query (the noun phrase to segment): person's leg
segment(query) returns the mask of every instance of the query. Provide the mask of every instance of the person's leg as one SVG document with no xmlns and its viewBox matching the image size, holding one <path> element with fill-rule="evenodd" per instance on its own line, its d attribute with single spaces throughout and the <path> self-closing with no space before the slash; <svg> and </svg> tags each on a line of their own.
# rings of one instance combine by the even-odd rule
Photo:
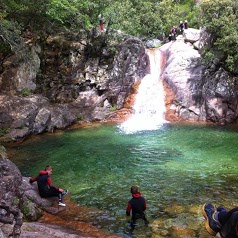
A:
<svg viewBox="0 0 238 238">
<path fill-rule="evenodd" d="M 63 198 L 63 194 L 56 189 L 57 188 L 51 187 L 50 188 L 47 192 L 46 194 L 45 192 L 45 197 L 52 197 L 57 196 L 58 198 L 59 205 L 64 206 L 66 205 L 63 203 L 63 199 L 61 198 Z"/>
<path fill-rule="evenodd" d="M 141 217 L 144 221 L 145 225 L 148 226 L 149 222 L 146 217 L 145 215 L 145 214 L 141 216 L 143 217 Z"/>
<path fill-rule="evenodd" d="M 225 209 L 225 208 L 220 211 L 219 212 L 219 208 L 217 209 L 218 213 L 218 218 L 219 222 L 223 225 L 225 225 L 225 223 L 229 220 L 233 213 L 238 211 L 238 208 L 235 208 L 231 209 L 228 213 Z"/>
<path fill-rule="evenodd" d="M 230 212 L 232 211 L 233 212 L 228 215 L 229 212 L 227 212 L 227 219 L 229 216 L 229 218 L 221 229 L 220 234 L 222 238 L 237 238 L 238 236 L 238 213 L 237 209 L 232 209 Z"/>
<path fill-rule="evenodd" d="M 133 231 L 136 225 L 136 220 L 138 219 L 134 216 L 132 216 L 130 223 L 131 233 Z"/>
</svg>

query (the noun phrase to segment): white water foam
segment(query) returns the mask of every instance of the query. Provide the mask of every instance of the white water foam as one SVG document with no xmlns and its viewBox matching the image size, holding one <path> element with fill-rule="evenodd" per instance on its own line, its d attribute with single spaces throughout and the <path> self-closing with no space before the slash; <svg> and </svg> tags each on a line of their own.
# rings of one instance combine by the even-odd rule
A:
<svg viewBox="0 0 238 238">
<path fill-rule="evenodd" d="M 149 50 L 146 52 L 149 56 L 151 69 L 151 73 L 145 76 L 142 80 L 139 86 L 138 92 L 135 99 L 135 105 L 133 106 L 134 112 L 131 118 L 130 118 L 119 126 L 120 130 L 125 133 L 128 134 L 146 130 L 155 130 L 162 126 L 163 124 L 167 122 L 164 118 L 165 109 L 164 94 L 164 90 L 162 82 L 160 79 L 160 71 L 161 52 L 157 48 L 154 53 Z"/>
</svg>

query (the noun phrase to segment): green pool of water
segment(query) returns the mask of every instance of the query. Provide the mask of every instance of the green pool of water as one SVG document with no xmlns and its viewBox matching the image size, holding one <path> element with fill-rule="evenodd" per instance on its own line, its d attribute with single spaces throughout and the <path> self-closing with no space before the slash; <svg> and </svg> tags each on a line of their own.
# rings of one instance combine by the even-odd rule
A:
<svg viewBox="0 0 238 238">
<path fill-rule="evenodd" d="M 99 209 L 104 213 L 95 213 L 93 219 L 95 225 L 107 231 L 119 234 L 126 237 L 128 233 L 125 214 L 125 209 L 128 201 L 131 197 L 130 192 L 130 187 L 135 184 L 139 186 L 148 203 L 147 216 L 151 223 L 161 216 L 169 218 L 169 214 L 163 211 L 175 202 L 180 206 L 186 206 L 191 205 L 198 206 L 208 200 L 218 204 L 222 201 L 231 202 L 237 200 L 238 196 L 236 192 L 238 183 L 238 129 L 230 128 L 209 126 L 176 124 L 166 124 L 157 130 L 140 132 L 132 134 L 125 134 L 121 132 L 117 125 L 102 125 L 74 130 L 70 130 L 60 133 L 39 136 L 34 140 L 29 140 L 21 144 L 16 145 L 10 149 L 14 155 L 14 161 L 19 167 L 24 176 L 33 176 L 48 164 L 53 165 L 53 180 L 54 184 L 70 190 L 73 199 L 80 204 Z M 153 232 L 148 228 L 137 228 L 138 237 L 150 237 Z"/>
</svg>

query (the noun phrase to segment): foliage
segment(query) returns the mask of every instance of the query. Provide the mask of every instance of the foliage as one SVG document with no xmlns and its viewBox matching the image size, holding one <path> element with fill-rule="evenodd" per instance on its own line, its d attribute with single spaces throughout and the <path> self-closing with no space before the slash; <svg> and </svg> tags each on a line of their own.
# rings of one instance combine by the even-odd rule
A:
<svg viewBox="0 0 238 238">
<path fill-rule="evenodd" d="M 155 1 L 151 0 L 143 1 L 145 0 L 130 1 L 132 0 L 116 0 L 110 7 L 106 8 L 105 17 L 112 20 L 112 27 L 116 29 L 124 31 L 132 35 L 146 37 L 156 37 L 164 33 L 168 34 L 170 30 L 173 25 L 178 25 L 180 19 L 185 20 L 186 19 L 190 22 L 191 19 L 195 18 L 194 14 L 195 4 L 193 0 L 182 1 L 184 3 L 176 3 L 176 1 L 170 0 Z M 189 7 L 187 7 L 189 1 Z M 197 22 L 194 19 L 193 22 Z"/>
<path fill-rule="evenodd" d="M 10 132 L 10 128 L 0 128 L 0 137 L 5 135 L 6 134 Z M 1 149 L 3 148 L 5 148 L 0 145 L 0 156 L 2 152 Z"/>
<path fill-rule="evenodd" d="M 194 17 L 194 0 L 186 0 L 181 1 L 175 0 L 163 0 L 159 1 L 155 0 L 85 0 L 80 1 L 76 0 L 43 0 L 39 1 L 35 0 L 3 0 L 0 6 L 3 10 L 0 14 L 0 20 L 4 19 L 10 21 L 15 22 L 19 25 L 21 30 L 23 31 L 30 26 L 33 31 L 43 32 L 50 35 L 54 30 L 62 28 L 71 30 L 90 29 L 99 25 L 99 16 L 104 15 L 106 22 L 106 27 L 111 27 L 115 29 L 123 31 L 128 34 L 136 36 L 151 37 L 155 37 L 163 33 L 163 32 L 168 33 L 171 27 L 178 24 L 179 20 L 186 19 L 190 22 Z"/>
<path fill-rule="evenodd" d="M 237 73 L 238 57 L 238 13 L 238 0 L 205 0 L 200 4 L 201 24 L 205 26 L 207 31 L 211 36 L 211 40 L 205 51 L 205 57 L 210 60 L 215 58 L 219 58 L 224 67 L 228 70 L 233 73 Z"/>
<path fill-rule="evenodd" d="M 5 53 L 7 54 L 12 52 L 13 51 L 18 51 L 21 46 L 22 41 L 20 37 L 20 33 L 18 24 L 12 21 L 10 21 L 3 19 L 5 20 L 0 21 L 0 52 Z"/>
<path fill-rule="evenodd" d="M 83 119 L 82 115 L 77 115 L 77 121 L 82 121 Z"/>
<path fill-rule="evenodd" d="M 116 104 L 112 105 L 112 107 L 110 109 L 111 112 L 116 111 Z"/>
<path fill-rule="evenodd" d="M 31 92 L 30 89 L 26 88 L 25 88 L 21 90 L 20 95 L 20 96 L 25 97 L 29 96 Z"/>
</svg>

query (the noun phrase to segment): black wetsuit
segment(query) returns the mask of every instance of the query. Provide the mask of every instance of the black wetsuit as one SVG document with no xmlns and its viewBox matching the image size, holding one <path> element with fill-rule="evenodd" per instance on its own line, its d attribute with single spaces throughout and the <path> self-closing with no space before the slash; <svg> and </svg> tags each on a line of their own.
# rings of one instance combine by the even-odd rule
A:
<svg viewBox="0 0 238 238">
<path fill-rule="evenodd" d="M 144 212 L 146 209 L 146 201 L 144 197 L 143 198 L 141 193 L 136 193 L 138 194 L 132 194 L 133 198 L 128 202 L 128 205 L 126 211 L 126 215 L 129 216 L 132 209 L 131 227 L 133 230 L 135 226 L 135 224 L 137 219 L 143 219 L 146 225 L 148 224 L 148 220 L 147 220 Z"/>
<path fill-rule="evenodd" d="M 61 200 L 62 202 L 62 193 L 58 190 L 60 189 L 52 185 L 52 181 L 47 171 L 40 171 L 39 175 L 38 176 L 34 178 L 30 178 L 30 183 L 37 181 L 38 188 L 40 196 L 44 198 L 49 197 L 58 196 L 60 202 Z"/>
<path fill-rule="evenodd" d="M 222 227 L 221 228 L 220 234 L 222 238 L 237 238 L 238 236 L 238 208 L 233 208 L 233 209 L 227 212 L 226 210 L 221 211 L 218 215 L 218 219 Z"/>
</svg>

